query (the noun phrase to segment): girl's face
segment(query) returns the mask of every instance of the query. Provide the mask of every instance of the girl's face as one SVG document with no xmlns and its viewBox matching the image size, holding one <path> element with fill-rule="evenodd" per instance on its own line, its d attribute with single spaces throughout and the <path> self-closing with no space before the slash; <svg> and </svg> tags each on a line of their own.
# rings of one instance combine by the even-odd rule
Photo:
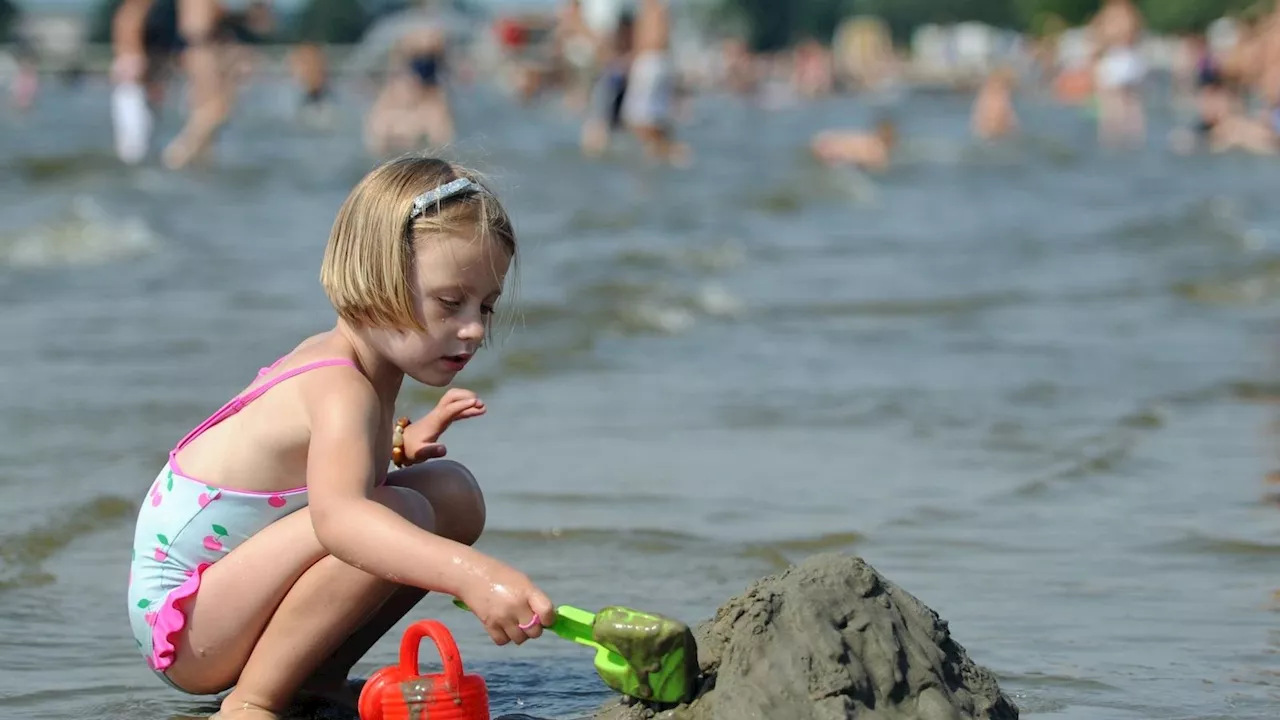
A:
<svg viewBox="0 0 1280 720">
<path fill-rule="evenodd" d="M 488 239 L 445 236 L 421 243 L 415 255 L 411 279 L 416 317 L 427 331 L 397 331 L 387 336 L 384 350 L 390 360 L 407 375 L 426 385 L 443 386 L 450 384 L 481 346 L 496 304 L 501 294 L 512 257 L 499 244 Z"/>
</svg>

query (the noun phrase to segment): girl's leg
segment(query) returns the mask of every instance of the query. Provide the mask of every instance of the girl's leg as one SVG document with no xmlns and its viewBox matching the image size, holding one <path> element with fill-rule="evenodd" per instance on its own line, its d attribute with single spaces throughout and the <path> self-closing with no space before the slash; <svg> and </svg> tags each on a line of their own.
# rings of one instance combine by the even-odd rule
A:
<svg viewBox="0 0 1280 720">
<path fill-rule="evenodd" d="M 182 688 L 199 695 L 219 692 L 234 684 L 235 688 L 222 704 L 226 714 L 267 717 L 287 706 L 301 685 L 330 657 L 349 658 L 360 645 L 366 649 L 377 638 L 351 636 L 366 622 L 371 632 L 388 621 L 375 614 L 400 586 L 377 578 L 326 554 L 313 533 L 308 510 L 303 509 L 271 525 L 208 569 L 203 575 L 200 591 L 187 608 L 188 618 L 169 677 Z M 446 534 L 464 529 L 459 521 L 437 526 L 435 511 L 422 489 L 390 485 L 375 490 L 375 498 L 423 527 Z M 431 488 L 435 477 L 449 478 L 438 483 L 453 490 L 438 493 L 445 506 L 449 497 L 458 497 L 458 480 L 465 479 L 474 488 L 474 481 L 460 465 L 436 461 L 417 468 L 415 485 Z M 396 603 L 402 615 L 412 605 Z"/>
<path fill-rule="evenodd" d="M 464 465 L 448 460 L 438 460 L 389 473 L 386 485 L 411 489 L 425 497 L 435 511 L 435 533 L 469 545 L 477 541 L 485 525 L 485 506 L 483 496 L 474 477 Z M 420 602 L 426 593 L 418 588 L 402 586 L 315 671 L 304 687 L 304 691 L 335 701 L 355 703 L 347 683 L 351 669 L 375 643 Z"/>
<path fill-rule="evenodd" d="M 180 687 L 194 694 L 216 694 L 254 675 L 251 665 L 260 648 L 273 646 L 266 642 L 270 625 L 279 625 L 305 606 L 316 614 L 314 620 L 325 625 L 292 639 L 303 641 L 337 634 L 341 640 L 394 589 L 328 555 L 315 536 L 308 507 L 279 520 L 251 537 L 204 572 L 199 590 L 186 607 L 187 622 L 178 639 L 175 660 L 166 673 Z M 373 497 L 413 522 L 431 528 L 434 522 L 426 500 L 401 488 L 377 488 Z M 326 648 L 304 672 L 309 673 L 333 648 Z M 368 606 L 352 620 L 343 616 L 357 613 L 359 606 Z M 322 607 L 330 603 L 341 603 L 342 607 Z M 345 622 L 350 623 L 347 629 L 336 629 Z"/>
</svg>

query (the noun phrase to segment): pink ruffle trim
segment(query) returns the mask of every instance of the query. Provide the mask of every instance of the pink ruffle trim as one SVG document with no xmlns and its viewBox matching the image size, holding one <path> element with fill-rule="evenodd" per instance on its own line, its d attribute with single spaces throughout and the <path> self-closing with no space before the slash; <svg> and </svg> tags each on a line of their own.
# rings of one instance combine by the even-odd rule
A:
<svg viewBox="0 0 1280 720">
<path fill-rule="evenodd" d="M 202 574 L 213 563 L 201 563 L 184 583 L 170 592 L 166 597 L 156 614 L 152 626 L 152 653 L 147 662 L 153 670 L 163 671 L 172 665 L 176 652 L 173 637 L 179 633 L 186 624 L 186 617 L 180 605 L 195 595 L 199 588 Z"/>
</svg>

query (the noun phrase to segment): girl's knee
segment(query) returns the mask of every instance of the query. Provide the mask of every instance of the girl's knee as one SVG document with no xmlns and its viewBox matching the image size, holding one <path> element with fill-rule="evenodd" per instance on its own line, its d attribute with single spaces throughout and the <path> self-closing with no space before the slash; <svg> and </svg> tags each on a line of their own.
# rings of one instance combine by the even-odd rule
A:
<svg viewBox="0 0 1280 720">
<path fill-rule="evenodd" d="M 480 536 L 484 529 L 486 518 L 486 508 L 483 494 L 474 475 L 463 464 L 450 460 L 434 460 L 410 468 L 392 473 L 388 479 L 388 485 L 412 489 L 427 499 L 436 512 L 439 521 L 436 531 L 459 542 L 472 545 Z"/>
<path fill-rule="evenodd" d="M 474 475 L 463 464 L 449 460 L 439 460 L 425 489 L 425 494 L 434 507 L 449 518 L 448 530 L 451 538 L 469 545 L 475 543 L 483 532 L 486 520 L 486 506 L 482 491 Z"/>
<path fill-rule="evenodd" d="M 395 486 L 387 484 L 374 490 L 373 499 L 393 510 L 398 514 L 423 529 L 434 532 L 436 528 L 436 513 L 430 501 L 423 495 L 410 488 Z"/>
</svg>

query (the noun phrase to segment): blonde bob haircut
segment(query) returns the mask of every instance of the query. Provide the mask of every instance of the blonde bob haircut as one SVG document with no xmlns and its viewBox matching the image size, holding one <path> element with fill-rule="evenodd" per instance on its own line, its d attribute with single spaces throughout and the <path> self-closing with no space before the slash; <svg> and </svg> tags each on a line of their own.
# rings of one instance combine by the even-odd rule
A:
<svg viewBox="0 0 1280 720">
<path fill-rule="evenodd" d="M 514 262 L 516 255 L 516 235 L 508 214 L 477 173 L 437 158 L 406 156 L 385 163 L 367 174 L 348 196 L 338 212 L 325 251 L 320 274 L 320 283 L 339 317 L 357 327 L 425 331 L 415 312 L 411 279 L 416 247 L 436 236 L 473 237 L 482 242 L 495 242 Z M 414 218 L 415 197 L 461 178 L 474 183 L 468 190 L 431 202 Z"/>
</svg>

